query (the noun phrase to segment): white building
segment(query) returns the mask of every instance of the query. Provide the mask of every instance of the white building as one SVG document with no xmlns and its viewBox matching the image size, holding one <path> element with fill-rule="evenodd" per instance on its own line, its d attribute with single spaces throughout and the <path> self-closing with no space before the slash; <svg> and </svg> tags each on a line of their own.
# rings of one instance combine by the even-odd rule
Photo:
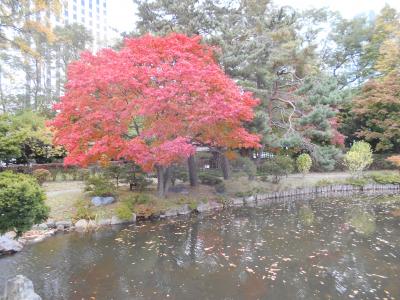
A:
<svg viewBox="0 0 400 300">
<path fill-rule="evenodd" d="M 51 19 L 53 24 L 58 25 L 64 25 L 76 23 L 83 25 L 92 34 L 93 40 L 93 51 L 97 50 L 102 47 L 106 47 L 111 45 L 117 33 L 109 27 L 108 16 L 109 18 L 108 0 L 64 0 L 62 10 L 60 16 L 52 16 Z"/>
</svg>

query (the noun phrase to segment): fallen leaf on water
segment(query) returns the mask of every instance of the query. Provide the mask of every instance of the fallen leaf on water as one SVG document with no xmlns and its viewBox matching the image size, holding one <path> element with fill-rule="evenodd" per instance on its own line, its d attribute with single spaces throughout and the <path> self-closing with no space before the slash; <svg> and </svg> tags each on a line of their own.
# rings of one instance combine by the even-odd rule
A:
<svg viewBox="0 0 400 300">
<path fill-rule="evenodd" d="M 246 268 L 246 271 L 250 273 L 255 274 L 255 271 L 254 270 L 250 268 Z"/>
</svg>

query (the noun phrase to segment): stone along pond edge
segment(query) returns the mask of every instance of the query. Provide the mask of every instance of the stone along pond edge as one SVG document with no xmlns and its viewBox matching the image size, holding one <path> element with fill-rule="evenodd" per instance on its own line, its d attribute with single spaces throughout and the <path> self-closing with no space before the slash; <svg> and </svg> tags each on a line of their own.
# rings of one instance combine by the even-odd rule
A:
<svg viewBox="0 0 400 300">
<path fill-rule="evenodd" d="M 140 217 L 140 219 L 133 213 L 131 220 L 122 220 L 115 216 L 109 219 L 89 220 L 81 219 L 74 223 L 70 220 L 58 221 L 49 220 L 45 223 L 36 225 L 19 239 L 15 239 L 15 233 L 10 232 L 0 237 L 0 257 L 5 254 L 12 254 L 21 251 L 25 245 L 33 244 L 41 241 L 57 233 L 65 233 L 73 231 L 84 232 L 95 230 L 102 227 L 117 225 L 138 223 L 142 221 L 175 218 L 179 216 L 186 216 L 194 214 L 208 214 L 232 207 L 249 206 L 262 206 L 289 200 L 300 200 L 306 196 L 308 200 L 315 198 L 346 197 L 357 194 L 361 196 L 372 196 L 400 194 L 400 184 L 369 184 L 364 186 L 346 185 L 332 185 L 317 187 L 312 187 L 289 189 L 283 191 L 266 193 L 255 193 L 248 196 L 231 198 L 223 204 L 215 201 L 201 202 L 193 209 L 187 204 L 169 209 L 147 218 Z"/>
</svg>

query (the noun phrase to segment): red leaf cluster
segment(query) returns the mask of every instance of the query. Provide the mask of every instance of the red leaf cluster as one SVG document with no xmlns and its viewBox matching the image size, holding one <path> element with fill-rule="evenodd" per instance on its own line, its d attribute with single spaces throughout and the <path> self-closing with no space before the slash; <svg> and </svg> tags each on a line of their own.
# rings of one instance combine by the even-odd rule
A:
<svg viewBox="0 0 400 300">
<path fill-rule="evenodd" d="M 252 95 L 240 89 L 231 79 L 227 77 L 215 61 L 213 55 L 214 49 L 201 43 L 201 37 L 188 37 L 177 33 L 164 37 L 155 37 L 148 35 L 138 38 L 127 39 L 122 49 L 118 51 L 107 49 L 102 50 L 96 54 L 84 53 L 79 60 L 69 66 L 66 93 L 54 108 L 59 112 L 51 124 L 55 131 L 55 143 L 64 146 L 69 153 L 64 163 L 83 165 L 103 159 L 118 159 L 123 158 L 132 160 L 148 170 L 157 165 L 167 165 L 185 158 L 195 151 L 195 145 L 205 145 L 225 148 L 258 147 L 259 137 L 248 132 L 243 128 L 243 122 L 252 120 L 254 107 L 259 102 Z"/>
</svg>

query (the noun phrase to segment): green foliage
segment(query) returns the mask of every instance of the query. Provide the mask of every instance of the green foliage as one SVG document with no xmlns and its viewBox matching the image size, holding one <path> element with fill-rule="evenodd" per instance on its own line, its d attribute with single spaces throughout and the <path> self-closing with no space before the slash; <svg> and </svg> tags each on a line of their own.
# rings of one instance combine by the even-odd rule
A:
<svg viewBox="0 0 400 300">
<path fill-rule="evenodd" d="M 264 162 L 263 163 L 261 167 L 262 171 L 268 174 L 273 176 L 272 182 L 275 183 L 279 183 L 279 182 L 282 178 L 282 177 L 286 176 L 290 174 L 294 171 L 294 165 L 293 160 L 291 157 L 282 155 L 278 155 L 273 158 L 274 159 L 269 159 Z"/>
<path fill-rule="evenodd" d="M 304 174 L 304 175 L 308 173 L 312 165 L 312 160 L 309 154 L 304 153 L 300 155 L 299 155 L 296 160 L 296 164 L 298 171 Z"/>
<path fill-rule="evenodd" d="M 226 192 L 226 187 L 224 183 L 222 182 L 217 184 L 216 183 L 215 187 L 214 187 L 217 193 L 222 194 Z"/>
<path fill-rule="evenodd" d="M 144 191 L 152 182 L 149 178 L 148 180 L 147 174 L 143 172 L 139 166 L 130 163 L 125 165 L 124 180 L 129 184 L 130 188 L 130 190 Z"/>
<path fill-rule="evenodd" d="M 131 220 L 132 218 L 132 213 L 137 211 L 147 211 L 146 208 L 147 206 L 151 207 L 151 198 L 146 194 L 140 193 L 138 194 L 130 195 L 122 199 L 118 206 L 116 210 L 117 214 L 118 217 L 123 220 Z"/>
<path fill-rule="evenodd" d="M 359 178 L 347 178 L 343 183 L 355 186 L 362 187 L 368 184 L 369 182 L 368 178 L 365 178 L 361 177 Z"/>
<path fill-rule="evenodd" d="M 92 209 L 90 204 L 85 200 L 84 200 L 80 199 L 82 200 L 77 200 L 74 205 L 76 209 L 76 211 L 73 218 L 74 220 L 78 220 L 82 219 L 91 220 L 95 219 L 96 216 Z"/>
<path fill-rule="evenodd" d="M 179 180 L 183 182 L 187 182 L 188 180 L 188 173 L 186 169 L 181 166 L 175 166 L 172 168 L 171 175 L 171 181 L 172 185 L 175 185 L 176 180 Z"/>
<path fill-rule="evenodd" d="M 363 141 L 359 141 L 354 143 L 350 150 L 345 154 L 344 159 L 344 164 L 352 174 L 359 175 L 367 168 L 370 166 L 373 161 L 371 145 Z"/>
<path fill-rule="evenodd" d="M 133 214 L 132 210 L 126 202 L 121 202 L 116 209 L 116 213 L 118 218 L 125 221 L 132 220 L 132 214 Z"/>
<path fill-rule="evenodd" d="M 46 169 L 35 169 L 32 174 L 38 182 L 40 186 L 41 185 L 51 177 L 51 173 Z"/>
<path fill-rule="evenodd" d="M 64 156 L 64 149 L 53 147 L 52 142 L 52 132 L 45 126 L 46 118 L 36 113 L 28 111 L 14 115 L 10 115 L 4 114 L 0 116 L 0 160 L 6 161 L 10 161 L 14 159 L 24 164 L 30 160 L 34 160 L 38 163 L 43 163 L 50 162 L 56 158 L 60 158 Z"/>
<path fill-rule="evenodd" d="M 337 130 L 336 118 L 337 106 L 345 102 L 346 94 L 339 89 L 336 80 L 331 77 L 318 74 L 318 76 L 312 76 L 306 77 L 303 83 L 296 93 L 302 97 L 302 99 L 298 104 L 298 109 L 302 111 L 302 115 L 297 122 L 304 131 L 303 136 L 312 143 L 318 145 L 342 145 L 344 142 L 344 138 Z"/>
<path fill-rule="evenodd" d="M 370 167 L 368 168 L 371 170 L 395 170 L 397 169 L 396 165 L 389 161 L 388 158 L 392 155 L 390 154 L 378 154 L 374 153 L 373 156 L 373 161 Z"/>
<path fill-rule="evenodd" d="M 366 211 L 361 208 L 356 208 L 351 211 L 351 212 L 349 216 L 349 221 L 350 225 L 354 228 L 357 233 L 363 235 L 368 236 L 375 232 L 376 228 L 376 220 L 375 216 L 371 213 Z"/>
<path fill-rule="evenodd" d="M 322 179 L 318 181 L 317 181 L 315 185 L 315 186 L 320 187 L 332 185 L 334 184 L 334 181 L 326 179 Z"/>
<path fill-rule="evenodd" d="M 104 169 L 104 175 L 109 178 L 115 180 L 117 188 L 119 185 L 120 179 L 124 176 L 126 176 L 127 170 L 127 168 L 123 166 L 116 164 L 111 164 Z"/>
<path fill-rule="evenodd" d="M 314 158 L 316 162 L 316 166 L 318 170 L 325 171 L 330 171 L 334 170 L 337 163 L 340 159 L 342 153 L 339 149 L 332 145 L 327 145 L 329 146 L 320 146 L 316 147 L 314 154 Z"/>
<path fill-rule="evenodd" d="M 59 168 L 49 168 L 49 172 L 51 173 L 51 179 L 54 181 L 56 181 L 59 173 L 60 173 L 60 172 Z"/>
<path fill-rule="evenodd" d="M 387 172 L 375 172 L 371 174 L 369 174 L 369 177 L 377 183 L 380 184 L 400 184 L 400 174 L 391 173 Z"/>
<path fill-rule="evenodd" d="M 304 205 L 306 206 L 302 206 L 299 210 L 299 219 L 303 225 L 308 226 L 312 226 L 315 221 L 315 215 L 311 207 Z"/>
<path fill-rule="evenodd" d="M 231 162 L 231 166 L 235 172 L 241 171 L 247 174 L 249 179 L 249 180 L 253 180 L 255 177 L 257 172 L 257 168 L 254 162 L 248 157 L 239 156 L 236 159 Z"/>
<path fill-rule="evenodd" d="M 220 178 L 211 174 L 207 173 L 200 173 L 199 176 L 198 176 L 201 183 L 207 185 L 214 186 L 219 184 L 223 182 Z"/>
<path fill-rule="evenodd" d="M 93 176 L 88 178 L 85 182 L 85 191 L 90 192 L 91 197 L 92 196 L 99 196 L 103 197 L 108 196 L 114 196 L 115 194 L 116 189 L 115 185 L 106 178 L 105 177 L 97 176 Z"/>
<path fill-rule="evenodd" d="M 30 229 L 32 225 L 37 224 L 47 219 L 49 211 L 49 209 L 45 204 L 45 194 L 34 178 L 28 175 L 11 173 L 13 172 L 0 172 L 0 233 L 4 233 L 11 230 L 15 230 L 19 236 L 24 232 Z"/>
</svg>

